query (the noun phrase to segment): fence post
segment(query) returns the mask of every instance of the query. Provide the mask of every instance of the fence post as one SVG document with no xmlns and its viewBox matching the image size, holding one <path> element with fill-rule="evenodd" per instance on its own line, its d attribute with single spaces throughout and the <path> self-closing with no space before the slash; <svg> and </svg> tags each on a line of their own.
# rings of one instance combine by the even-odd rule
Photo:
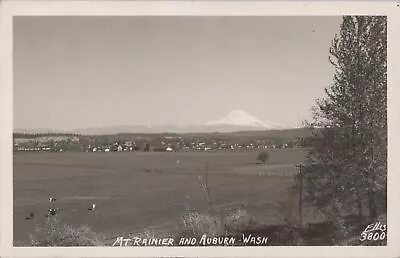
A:
<svg viewBox="0 0 400 258">
<path fill-rule="evenodd" d="M 301 163 L 295 166 L 299 168 L 299 204 L 299 226 L 301 230 L 303 224 L 302 222 L 303 220 L 303 214 L 302 210 L 303 206 L 303 172 L 302 170 L 303 164 Z"/>
</svg>

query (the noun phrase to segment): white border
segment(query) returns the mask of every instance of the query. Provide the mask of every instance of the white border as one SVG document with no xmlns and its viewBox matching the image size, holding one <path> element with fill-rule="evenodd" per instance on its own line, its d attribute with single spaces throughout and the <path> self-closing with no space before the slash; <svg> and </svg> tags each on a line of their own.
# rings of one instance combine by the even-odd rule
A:
<svg viewBox="0 0 400 258">
<path fill-rule="evenodd" d="M 400 9 L 395 2 L 350 1 L 342 2 L 301 1 L 249 2 L 240 1 L 196 2 L 147 2 L 89 1 L 83 2 L 69 1 L 6 1 L 0 3 L 1 48 L 0 85 L 0 187 L 1 194 L 0 241 L 1 245 L 0 256 L 7 257 L 130 257 L 180 256 L 189 257 L 265 257 L 269 256 L 278 257 L 400 257 L 400 237 L 398 223 L 400 216 L 400 190 L 398 186 L 400 169 L 400 159 L 396 158 L 396 146 L 400 146 L 399 136 L 400 128 L 400 115 L 399 86 L 400 57 L 399 53 L 400 41 Z M 12 184 L 12 109 L 13 105 L 12 92 L 12 17 L 16 15 L 52 16 L 59 15 L 82 16 L 130 16 L 134 15 L 193 16 L 300 16 L 351 15 L 388 15 L 388 128 L 389 132 L 388 169 L 388 246 L 384 247 L 209 247 L 205 248 L 197 247 L 160 247 L 152 248 L 148 247 L 120 248 L 105 247 L 87 248 L 65 248 L 12 247 L 12 220 L 13 197 Z"/>
</svg>

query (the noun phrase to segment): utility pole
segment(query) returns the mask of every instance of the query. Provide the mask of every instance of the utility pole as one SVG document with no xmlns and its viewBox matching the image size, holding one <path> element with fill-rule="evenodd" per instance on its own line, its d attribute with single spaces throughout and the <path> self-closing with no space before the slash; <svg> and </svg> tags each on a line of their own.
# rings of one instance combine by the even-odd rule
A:
<svg viewBox="0 0 400 258">
<path fill-rule="evenodd" d="M 303 214 L 302 210 L 303 206 L 303 175 L 302 170 L 303 164 L 301 163 L 295 166 L 299 168 L 298 176 L 299 182 L 299 227 L 302 228 L 302 218 Z"/>
</svg>

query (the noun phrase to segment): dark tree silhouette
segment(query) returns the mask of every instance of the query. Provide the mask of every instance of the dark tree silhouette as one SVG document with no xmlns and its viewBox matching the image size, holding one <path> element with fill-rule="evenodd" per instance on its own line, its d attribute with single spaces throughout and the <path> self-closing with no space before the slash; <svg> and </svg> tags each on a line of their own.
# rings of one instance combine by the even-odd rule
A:
<svg viewBox="0 0 400 258">
<path fill-rule="evenodd" d="M 267 151 L 263 151 L 259 153 L 258 152 L 257 159 L 257 160 L 261 161 L 264 165 L 267 161 L 268 162 L 270 156 L 268 152 Z"/>
<path fill-rule="evenodd" d="M 337 217 L 346 213 L 357 211 L 361 217 L 367 215 L 371 218 L 376 218 L 379 214 L 386 212 L 387 154 L 387 18 L 382 16 L 347 16 L 343 18 L 339 35 L 335 36 L 330 49 L 330 61 L 336 70 L 332 85 L 326 89 L 326 97 L 318 101 L 314 111 L 314 118 L 309 127 L 316 129 L 312 144 L 312 150 L 308 158 L 304 172 L 308 200 Z"/>
</svg>

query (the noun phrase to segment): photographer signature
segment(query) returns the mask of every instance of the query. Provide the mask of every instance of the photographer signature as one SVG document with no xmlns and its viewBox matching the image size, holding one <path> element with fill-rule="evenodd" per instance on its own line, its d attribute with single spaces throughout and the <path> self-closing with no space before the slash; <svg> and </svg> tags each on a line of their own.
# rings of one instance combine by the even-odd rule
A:
<svg viewBox="0 0 400 258">
<path fill-rule="evenodd" d="M 386 233 L 387 227 L 386 225 L 379 222 L 375 222 L 377 223 L 370 224 L 367 226 L 361 234 L 361 236 L 360 241 L 371 240 L 375 241 L 380 240 L 384 240 L 386 237 Z"/>
</svg>

